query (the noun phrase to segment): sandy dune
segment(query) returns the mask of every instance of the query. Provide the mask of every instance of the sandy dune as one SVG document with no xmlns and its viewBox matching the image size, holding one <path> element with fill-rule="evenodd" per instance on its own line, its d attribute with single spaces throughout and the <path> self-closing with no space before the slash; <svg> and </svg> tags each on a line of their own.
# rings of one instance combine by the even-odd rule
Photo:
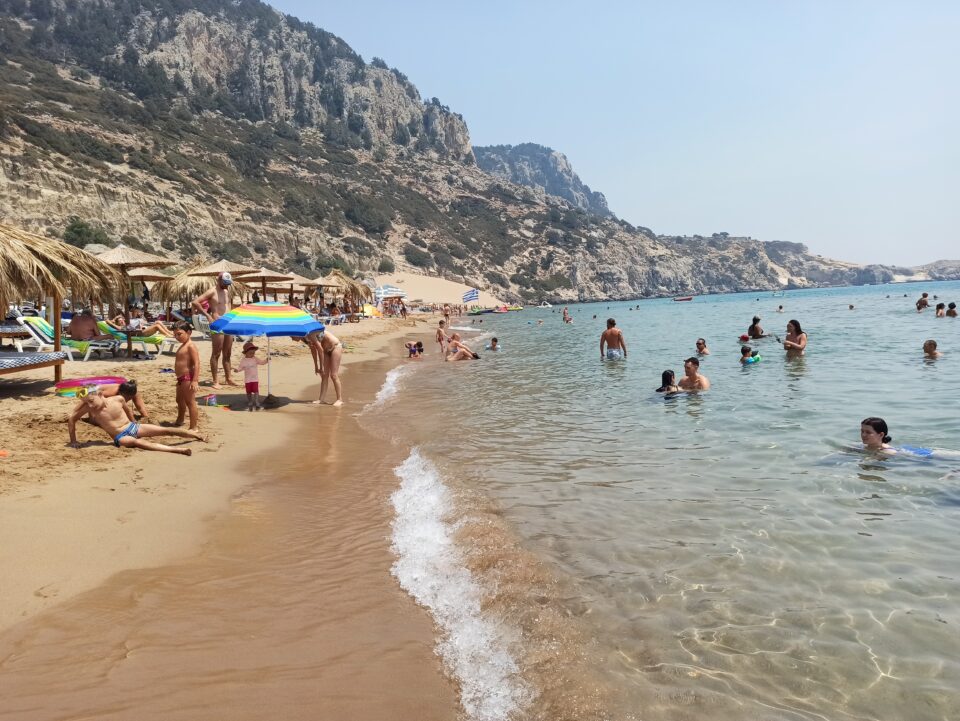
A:
<svg viewBox="0 0 960 721">
<path fill-rule="evenodd" d="M 456 304 L 462 302 L 463 293 L 471 289 L 468 285 L 436 277 L 425 276 L 407 272 L 398 271 L 390 274 L 376 276 L 375 280 L 378 286 L 386 284 L 394 285 L 408 292 L 408 300 L 421 300 L 427 303 L 447 303 Z M 503 301 L 486 291 L 480 290 L 479 305 L 486 306 L 502 305 Z"/>
</svg>

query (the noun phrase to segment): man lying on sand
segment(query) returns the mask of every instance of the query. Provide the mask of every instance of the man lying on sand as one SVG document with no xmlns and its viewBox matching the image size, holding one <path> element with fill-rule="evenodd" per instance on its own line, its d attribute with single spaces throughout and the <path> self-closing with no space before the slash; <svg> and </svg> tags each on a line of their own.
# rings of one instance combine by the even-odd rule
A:
<svg viewBox="0 0 960 721">
<path fill-rule="evenodd" d="M 126 402 L 134 397 L 121 384 L 120 395 L 107 398 L 97 390 L 83 397 L 68 420 L 68 427 L 71 447 L 77 448 L 81 447 L 76 438 L 76 423 L 85 416 L 89 415 L 93 423 L 105 431 L 113 440 L 116 447 L 123 447 L 174 453 L 188 456 L 192 455 L 191 449 L 169 446 L 145 440 L 145 438 L 167 435 L 205 441 L 198 432 L 135 422 L 132 412 Z"/>
</svg>

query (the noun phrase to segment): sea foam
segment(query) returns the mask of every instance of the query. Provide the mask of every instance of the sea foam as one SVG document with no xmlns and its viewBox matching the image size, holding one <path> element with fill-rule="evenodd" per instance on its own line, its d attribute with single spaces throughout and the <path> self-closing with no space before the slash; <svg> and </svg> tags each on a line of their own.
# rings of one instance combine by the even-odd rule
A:
<svg viewBox="0 0 960 721">
<path fill-rule="evenodd" d="M 400 388 L 400 380 L 409 370 L 411 366 L 401 365 L 392 369 L 387 372 L 383 384 L 377 393 L 372 405 L 376 406 L 381 405 L 391 398 L 396 395 Z"/>
<path fill-rule="evenodd" d="M 398 558 L 391 569 L 401 586 L 419 603 L 429 609 L 442 633 L 437 650 L 450 674 L 458 681 L 461 691 L 461 702 L 468 716 L 478 721 L 505 721 L 529 703 L 532 693 L 520 678 L 518 666 L 509 649 L 511 638 L 515 636 L 503 623 L 484 614 L 482 610 L 483 590 L 465 565 L 463 556 L 454 539 L 455 526 L 448 520 L 454 504 L 452 495 L 435 466 L 415 449 L 406 460 L 394 470 L 401 483 L 391 499 L 396 513 L 393 523 L 392 549 Z"/>
</svg>

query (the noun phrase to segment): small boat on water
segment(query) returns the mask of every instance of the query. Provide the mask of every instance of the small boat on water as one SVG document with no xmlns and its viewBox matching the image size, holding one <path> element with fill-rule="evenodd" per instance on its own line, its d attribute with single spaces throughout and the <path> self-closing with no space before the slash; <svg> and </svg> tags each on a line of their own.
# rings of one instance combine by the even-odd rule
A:
<svg viewBox="0 0 960 721">
<path fill-rule="evenodd" d="M 523 306 L 519 306 L 516 305 L 507 307 L 507 310 L 513 312 L 521 311 L 523 310 Z"/>
<path fill-rule="evenodd" d="M 772 293 L 772 297 L 784 297 L 785 293 L 784 291 L 778 291 Z"/>
<path fill-rule="evenodd" d="M 692 301 L 694 297 L 695 296 L 686 296 L 682 297 L 677 297 L 673 298 L 673 301 L 677 302 Z"/>
<path fill-rule="evenodd" d="M 544 300 L 543 302 L 542 300 L 538 307 L 543 308 L 550 308 L 554 307 L 551 304 Z"/>
<path fill-rule="evenodd" d="M 491 311 L 496 314 L 504 314 L 508 312 L 509 312 L 509 310 L 507 306 L 503 306 L 492 309 L 494 310 Z"/>
</svg>

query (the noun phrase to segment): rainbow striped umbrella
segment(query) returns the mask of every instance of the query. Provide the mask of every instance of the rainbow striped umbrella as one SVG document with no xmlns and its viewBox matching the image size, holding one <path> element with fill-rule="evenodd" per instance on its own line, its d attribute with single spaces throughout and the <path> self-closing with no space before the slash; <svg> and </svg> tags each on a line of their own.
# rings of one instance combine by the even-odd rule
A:
<svg viewBox="0 0 960 721">
<path fill-rule="evenodd" d="M 210 330 L 226 334 L 242 336 L 256 336 L 265 335 L 267 339 L 267 352 L 269 358 L 269 337 L 274 336 L 288 336 L 301 337 L 317 331 L 323 331 L 325 326 L 303 310 L 285 304 L 274 302 L 261 302 L 250 304 L 244 304 L 230 311 L 210 324 Z M 270 366 L 267 364 L 268 385 L 267 390 L 270 395 Z"/>
</svg>

